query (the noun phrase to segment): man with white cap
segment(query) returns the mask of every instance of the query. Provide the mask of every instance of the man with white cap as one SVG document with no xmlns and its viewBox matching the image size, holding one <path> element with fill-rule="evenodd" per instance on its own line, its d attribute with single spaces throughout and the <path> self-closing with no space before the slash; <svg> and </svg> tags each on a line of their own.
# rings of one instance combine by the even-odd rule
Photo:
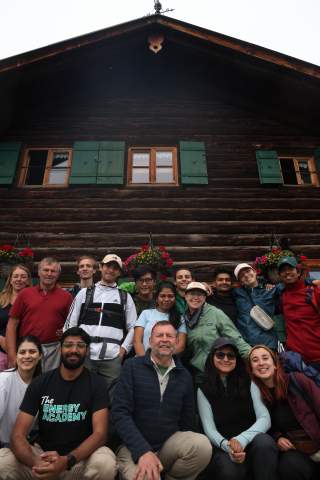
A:
<svg viewBox="0 0 320 480">
<path fill-rule="evenodd" d="M 276 304 L 279 293 L 279 289 L 276 287 L 268 290 L 264 287 L 259 285 L 256 272 L 251 265 L 244 263 L 239 263 L 234 270 L 234 275 L 240 284 L 240 288 L 233 289 L 233 295 L 235 299 L 238 311 L 237 326 L 243 337 L 251 346 L 258 344 L 263 344 L 274 350 L 277 348 L 277 337 L 274 327 L 267 331 L 257 324 L 250 314 L 251 309 L 256 305 L 263 309 L 271 318 L 275 313 Z"/>
<path fill-rule="evenodd" d="M 133 332 L 134 325 L 137 317 L 134 303 L 129 293 L 119 290 L 116 283 L 122 272 L 122 259 L 115 254 L 107 254 L 100 263 L 101 280 L 91 288 L 84 288 L 78 293 L 70 310 L 64 329 L 79 326 L 89 334 L 91 339 L 90 350 L 90 357 L 87 367 L 105 377 L 108 387 L 112 386 L 120 374 L 121 364 L 125 356 L 130 350 L 132 346 Z"/>
</svg>

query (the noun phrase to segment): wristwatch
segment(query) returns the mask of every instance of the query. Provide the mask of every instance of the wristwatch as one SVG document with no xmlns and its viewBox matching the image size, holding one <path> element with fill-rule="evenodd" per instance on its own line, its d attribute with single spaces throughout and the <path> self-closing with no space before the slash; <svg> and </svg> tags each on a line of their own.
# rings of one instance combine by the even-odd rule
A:
<svg viewBox="0 0 320 480">
<path fill-rule="evenodd" d="M 67 469 L 68 471 L 72 469 L 73 466 L 77 463 L 77 459 L 76 458 L 73 454 L 69 453 L 67 456 Z"/>
</svg>

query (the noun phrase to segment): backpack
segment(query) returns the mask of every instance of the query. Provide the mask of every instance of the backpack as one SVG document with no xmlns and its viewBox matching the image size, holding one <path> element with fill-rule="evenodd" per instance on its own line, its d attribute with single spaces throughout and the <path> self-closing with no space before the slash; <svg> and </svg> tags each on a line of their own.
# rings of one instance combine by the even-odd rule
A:
<svg viewBox="0 0 320 480">
<path fill-rule="evenodd" d="M 306 364 L 299 353 L 291 351 L 285 351 L 279 354 L 280 360 L 285 372 L 290 374 L 290 373 L 298 371 L 310 378 L 320 387 L 320 372 L 315 368 L 311 366 Z"/>
<path fill-rule="evenodd" d="M 93 302 L 95 287 L 95 285 L 91 285 L 93 286 L 87 288 L 86 293 L 86 295 L 84 305 L 81 315 L 79 317 L 78 322 L 78 326 L 80 325 L 82 321 L 85 317 L 88 309 L 89 307 Z M 124 311 L 126 307 L 127 303 L 127 292 L 123 290 L 118 289 L 120 297 L 120 303 Z M 125 337 L 127 333 L 126 322 L 125 320 L 123 326 L 124 337 Z"/>
</svg>

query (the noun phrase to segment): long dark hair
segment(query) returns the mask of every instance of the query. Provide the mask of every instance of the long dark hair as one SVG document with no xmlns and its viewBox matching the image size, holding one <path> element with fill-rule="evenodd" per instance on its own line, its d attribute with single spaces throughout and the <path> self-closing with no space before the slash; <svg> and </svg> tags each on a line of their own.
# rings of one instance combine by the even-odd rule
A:
<svg viewBox="0 0 320 480">
<path fill-rule="evenodd" d="M 179 328 L 181 324 L 181 316 L 177 309 L 176 304 L 175 302 L 174 304 L 168 312 L 169 318 L 169 322 L 173 325 L 175 329 Z M 161 282 L 157 287 L 155 295 L 156 300 L 156 302 L 159 295 L 162 291 L 163 289 L 167 288 L 171 290 L 173 293 L 175 297 L 176 295 L 176 289 L 173 283 L 169 282 Z"/>
<path fill-rule="evenodd" d="M 238 351 L 236 348 L 232 347 L 236 355 L 236 365 L 234 370 L 227 375 L 227 383 L 225 387 L 221 379 L 219 372 L 214 364 L 214 353 L 221 349 L 212 347 L 205 363 L 205 377 L 201 389 L 207 398 L 220 398 L 226 394 L 229 396 L 236 398 L 247 398 L 250 394 L 250 385 L 251 381 L 246 369 L 246 365 L 240 356 Z"/>
<path fill-rule="evenodd" d="M 16 352 L 18 352 L 19 348 L 20 347 L 22 343 L 27 342 L 33 343 L 36 347 L 40 355 L 44 354 L 43 353 L 41 343 L 37 337 L 33 335 L 25 335 L 27 336 L 20 337 L 17 342 L 16 348 Z M 42 373 L 41 360 L 40 358 L 37 364 L 32 378 L 34 378 Z M 18 366 L 14 369 L 17 370 Z"/>
</svg>

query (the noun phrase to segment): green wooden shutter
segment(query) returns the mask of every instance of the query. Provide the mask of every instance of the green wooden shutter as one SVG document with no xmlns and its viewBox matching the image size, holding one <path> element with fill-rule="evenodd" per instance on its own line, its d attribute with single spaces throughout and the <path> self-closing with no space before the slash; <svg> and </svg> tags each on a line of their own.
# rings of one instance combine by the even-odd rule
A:
<svg viewBox="0 0 320 480">
<path fill-rule="evenodd" d="M 314 157 L 319 180 L 320 180 L 320 148 L 317 148 L 314 153 Z"/>
<path fill-rule="evenodd" d="M 180 141 L 180 159 L 181 181 L 182 184 L 208 184 L 207 164 L 206 159 L 205 146 L 204 142 L 186 141 Z"/>
<path fill-rule="evenodd" d="M 0 184 L 4 185 L 8 185 L 12 184 L 15 174 L 20 151 L 21 147 L 21 142 L 0 142 Z"/>
<path fill-rule="evenodd" d="M 97 174 L 99 155 L 99 143 L 91 141 L 79 141 L 74 143 L 73 148 L 73 152 L 71 174 L 69 180 L 69 184 L 97 184 Z"/>
<path fill-rule="evenodd" d="M 279 159 L 276 151 L 272 150 L 256 150 L 256 157 L 259 174 L 260 182 L 262 184 L 283 184 L 283 179 L 281 171 L 281 167 Z"/>
<path fill-rule="evenodd" d="M 121 141 L 105 141 L 99 143 L 99 156 L 98 173 L 97 184 L 124 184 L 124 169 L 125 147 L 125 142 Z"/>
</svg>

